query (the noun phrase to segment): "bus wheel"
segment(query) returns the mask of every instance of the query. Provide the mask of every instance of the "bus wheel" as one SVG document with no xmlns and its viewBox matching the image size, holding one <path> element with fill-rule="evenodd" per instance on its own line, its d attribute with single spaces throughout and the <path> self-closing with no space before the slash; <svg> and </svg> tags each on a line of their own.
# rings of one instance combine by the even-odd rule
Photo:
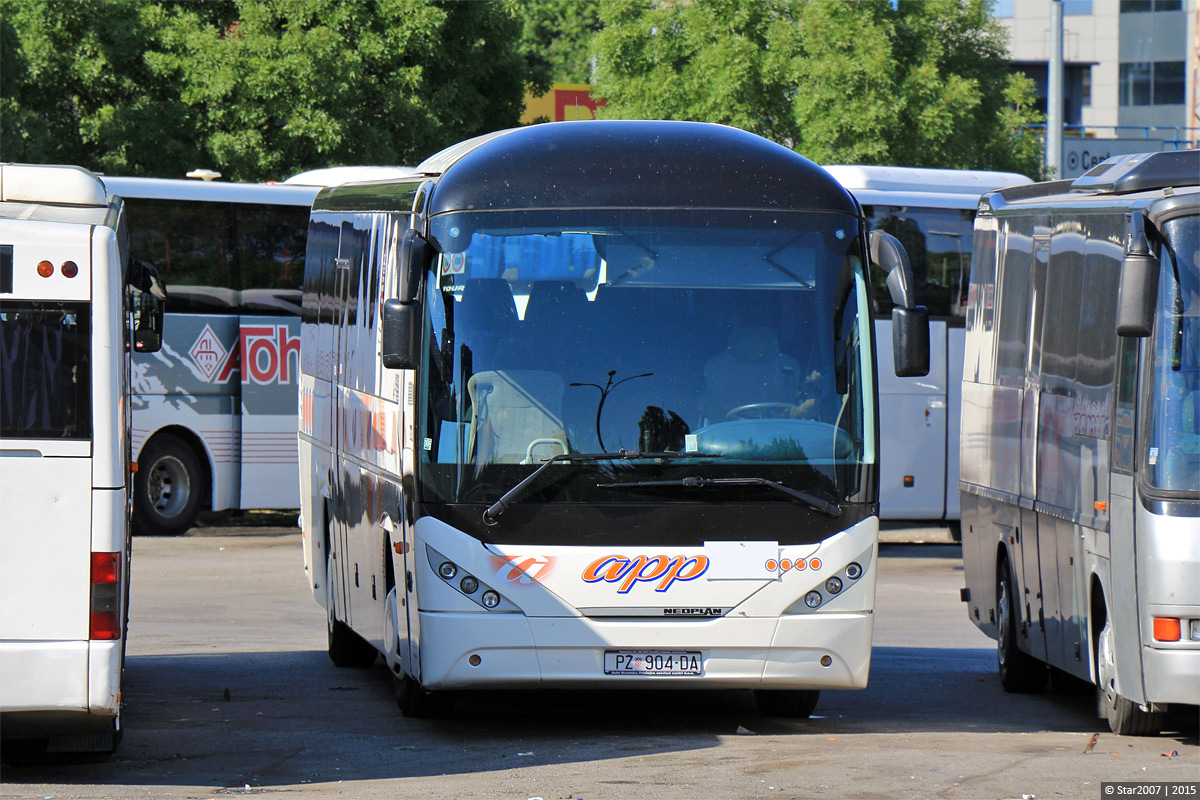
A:
<svg viewBox="0 0 1200 800">
<path fill-rule="evenodd" d="M 760 711 L 764 716 L 786 718 L 808 718 L 815 708 L 819 697 L 819 690 L 754 690 L 754 699 Z"/>
<path fill-rule="evenodd" d="M 999 617 L 998 621 L 997 656 L 1000 681 L 1004 691 L 1019 693 L 1039 692 L 1044 688 L 1047 678 L 1047 669 L 1045 664 L 1020 650 L 1017 644 L 1017 616 L 1010 568 L 1006 560 L 1000 564 L 997 582 L 997 605 Z"/>
<path fill-rule="evenodd" d="M 203 483 L 201 466 L 193 450 L 179 437 L 165 433 L 154 437 L 143 449 L 138 458 L 138 470 L 134 477 L 134 505 L 133 524 L 136 532 L 143 535 L 175 535 L 183 533 L 193 526 L 199 513 L 201 487 Z"/>
<path fill-rule="evenodd" d="M 347 625 L 336 618 L 332 586 L 333 560 L 329 559 L 326 581 L 327 593 L 327 648 L 330 659 L 337 667 L 358 668 L 370 667 L 375 661 L 378 653 L 374 646 L 362 638 Z"/>
<path fill-rule="evenodd" d="M 412 677 L 406 675 L 393 677 L 397 704 L 403 715 L 412 718 L 437 718 L 445 716 L 452 711 L 455 697 L 453 693 L 444 691 L 428 692 Z"/>
<path fill-rule="evenodd" d="M 1097 686 L 1099 705 L 1107 719 L 1111 730 L 1118 735 L 1151 736 L 1161 732 L 1165 713 L 1144 711 L 1139 705 L 1118 694 L 1115 689 L 1115 654 L 1111 622 L 1107 620 L 1098 637 L 1097 652 Z"/>
</svg>

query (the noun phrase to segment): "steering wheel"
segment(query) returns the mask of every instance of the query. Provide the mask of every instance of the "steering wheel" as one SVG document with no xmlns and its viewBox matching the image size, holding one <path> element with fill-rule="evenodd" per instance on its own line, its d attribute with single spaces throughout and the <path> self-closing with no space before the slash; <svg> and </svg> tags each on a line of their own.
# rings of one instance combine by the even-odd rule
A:
<svg viewBox="0 0 1200 800">
<path fill-rule="evenodd" d="M 754 419 L 782 418 L 786 416 L 785 412 L 792 411 L 799 411 L 800 407 L 790 403 L 778 402 L 761 402 L 742 405 L 731 409 L 726 415 L 726 421 Z"/>
</svg>

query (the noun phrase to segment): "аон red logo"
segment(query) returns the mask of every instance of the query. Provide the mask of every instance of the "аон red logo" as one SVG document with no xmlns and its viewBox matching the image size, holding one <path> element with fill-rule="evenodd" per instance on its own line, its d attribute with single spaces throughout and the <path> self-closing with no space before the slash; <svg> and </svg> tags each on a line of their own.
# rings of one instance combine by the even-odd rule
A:
<svg viewBox="0 0 1200 800">
<path fill-rule="evenodd" d="M 617 591 L 622 594 L 627 593 L 638 583 L 659 581 L 655 592 L 665 592 L 677 581 L 691 581 L 705 573 L 709 565 L 707 556 L 639 556 L 631 558 L 620 555 L 609 555 L 595 561 L 585 569 L 582 576 L 584 581 L 589 583 L 604 582 L 619 584 Z"/>
</svg>

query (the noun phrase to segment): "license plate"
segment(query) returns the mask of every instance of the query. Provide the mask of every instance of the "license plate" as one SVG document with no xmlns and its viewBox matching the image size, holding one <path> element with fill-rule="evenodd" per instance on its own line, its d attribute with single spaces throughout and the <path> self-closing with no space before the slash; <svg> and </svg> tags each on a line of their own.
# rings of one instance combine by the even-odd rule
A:
<svg viewBox="0 0 1200 800">
<path fill-rule="evenodd" d="M 701 675 L 702 657 L 700 651 L 668 652 L 605 651 L 604 664 L 605 675 L 676 675 L 697 676 Z"/>
</svg>

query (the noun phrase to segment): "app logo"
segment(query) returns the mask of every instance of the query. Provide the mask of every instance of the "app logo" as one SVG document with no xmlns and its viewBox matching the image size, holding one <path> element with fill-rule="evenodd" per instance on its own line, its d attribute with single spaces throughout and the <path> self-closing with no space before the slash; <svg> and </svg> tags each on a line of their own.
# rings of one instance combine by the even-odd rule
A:
<svg viewBox="0 0 1200 800">
<path fill-rule="evenodd" d="M 620 555 L 610 555 L 596 560 L 585 569 L 582 576 L 584 581 L 589 583 L 602 582 L 618 584 L 617 593 L 626 594 L 638 583 L 658 581 L 655 592 L 665 592 L 677 581 L 691 581 L 708 571 L 709 561 L 706 556 L 638 556 L 631 558 Z"/>
</svg>

